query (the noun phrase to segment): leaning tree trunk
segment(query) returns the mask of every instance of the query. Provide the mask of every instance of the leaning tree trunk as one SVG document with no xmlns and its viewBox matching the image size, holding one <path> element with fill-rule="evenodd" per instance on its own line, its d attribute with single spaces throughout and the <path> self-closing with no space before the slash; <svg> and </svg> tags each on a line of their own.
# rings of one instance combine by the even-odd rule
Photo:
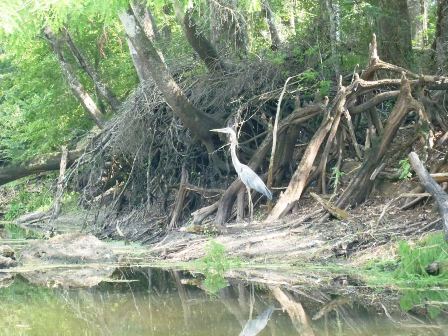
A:
<svg viewBox="0 0 448 336">
<path fill-rule="evenodd" d="M 187 128 L 204 143 L 209 151 L 213 151 L 213 142 L 211 133 L 209 131 L 210 129 L 220 127 L 221 123 L 216 120 L 208 114 L 204 113 L 193 106 L 171 75 L 166 65 L 160 57 L 153 43 L 147 38 L 142 29 L 136 20 L 132 11 L 128 10 L 127 12 L 123 12 L 119 15 L 130 43 L 132 46 L 131 53 L 135 50 L 141 68 L 150 75 L 163 95 L 166 102 L 171 108 L 176 116 L 179 117 Z"/>
<path fill-rule="evenodd" d="M 189 43 L 204 63 L 209 71 L 221 73 L 225 72 L 225 64 L 220 58 L 215 48 L 198 27 L 193 17 L 193 13 L 194 9 L 192 8 L 187 9 L 185 13 L 182 12 L 182 8 L 179 2 L 175 1 L 174 3 L 176 14 L 186 37 Z"/>
<path fill-rule="evenodd" d="M 69 86 L 77 100 L 79 101 L 97 125 L 98 127 L 103 128 L 104 126 L 104 117 L 103 115 L 92 98 L 87 92 L 84 87 L 78 79 L 74 71 L 70 65 L 65 58 L 62 51 L 61 40 L 55 36 L 49 27 L 44 28 L 44 34 L 46 38 L 49 42 L 53 50 L 57 57 L 62 70 L 64 76 Z"/>
<path fill-rule="evenodd" d="M 411 152 L 408 156 L 411 164 L 425 190 L 431 194 L 435 199 L 438 205 L 440 215 L 441 215 L 445 233 L 445 239 L 448 243 L 448 195 L 431 176 L 424 166 L 415 152 Z"/>
<path fill-rule="evenodd" d="M 91 65 L 79 49 L 75 44 L 71 36 L 66 28 L 64 28 L 64 31 L 67 44 L 73 55 L 78 62 L 80 66 L 87 74 L 92 80 L 99 95 L 106 101 L 115 113 L 119 109 L 120 103 L 112 91 L 102 80 L 99 74 Z"/>
<path fill-rule="evenodd" d="M 434 47 L 436 54 L 436 62 L 439 72 L 443 74 L 448 74 L 448 0 L 438 0 L 437 18 L 436 35 L 433 47 Z"/>
<path fill-rule="evenodd" d="M 149 10 L 145 3 L 140 1 L 131 1 L 131 6 L 136 18 L 143 30 L 147 37 L 152 41 L 157 40 L 160 36 L 160 34 L 156 24 L 155 18 Z"/>
<path fill-rule="evenodd" d="M 278 31 L 276 22 L 275 21 L 275 17 L 273 12 L 268 1 L 269 0 L 262 0 L 262 5 L 263 13 L 266 18 L 266 19 L 270 33 L 271 39 L 271 48 L 272 50 L 276 50 L 280 47 L 281 41 L 281 39 Z"/>
</svg>

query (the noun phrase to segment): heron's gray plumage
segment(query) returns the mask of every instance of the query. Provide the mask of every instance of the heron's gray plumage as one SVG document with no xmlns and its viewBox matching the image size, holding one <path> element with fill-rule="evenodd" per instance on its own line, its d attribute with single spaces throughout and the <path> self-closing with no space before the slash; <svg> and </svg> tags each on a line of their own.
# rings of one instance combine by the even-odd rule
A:
<svg viewBox="0 0 448 336">
<path fill-rule="evenodd" d="M 238 175 L 244 184 L 250 188 L 255 190 L 260 193 L 264 195 L 270 200 L 272 200 L 272 193 L 267 187 L 262 180 L 251 168 L 246 165 L 242 164 L 243 167 L 238 174 Z"/>
<path fill-rule="evenodd" d="M 236 134 L 234 130 L 228 127 L 221 129 L 216 129 L 210 130 L 217 132 L 226 133 L 230 135 L 230 146 L 232 162 L 237 173 L 239 177 L 245 186 L 258 192 L 264 195 L 269 199 L 272 200 L 272 192 L 267 188 L 265 184 L 259 176 L 248 166 L 240 162 L 236 154 L 236 149 L 238 142 Z"/>
<path fill-rule="evenodd" d="M 245 325 L 239 336 L 254 336 L 259 334 L 266 326 L 274 310 L 274 306 L 269 306 L 266 310 L 261 313 L 256 319 L 252 320 L 248 320 Z"/>
</svg>

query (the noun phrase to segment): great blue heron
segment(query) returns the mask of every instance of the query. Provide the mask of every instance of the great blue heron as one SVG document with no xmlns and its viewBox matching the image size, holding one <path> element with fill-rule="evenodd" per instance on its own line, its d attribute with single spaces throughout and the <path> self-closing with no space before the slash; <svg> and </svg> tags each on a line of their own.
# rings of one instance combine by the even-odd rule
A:
<svg viewBox="0 0 448 336">
<path fill-rule="evenodd" d="M 253 207 L 250 189 L 253 189 L 266 196 L 270 200 L 272 200 L 272 193 L 266 186 L 262 180 L 251 168 L 246 165 L 241 163 L 238 158 L 236 154 L 236 149 L 238 145 L 237 137 L 235 132 L 232 128 L 226 127 L 227 128 L 215 129 L 210 130 L 210 131 L 229 134 L 230 136 L 230 147 L 232 162 L 235 169 L 239 177 L 245 186 L 248 194 L 249 208 L 249 212 L 250 220 L 252 220 L 253 212 Z"/>
</svg>

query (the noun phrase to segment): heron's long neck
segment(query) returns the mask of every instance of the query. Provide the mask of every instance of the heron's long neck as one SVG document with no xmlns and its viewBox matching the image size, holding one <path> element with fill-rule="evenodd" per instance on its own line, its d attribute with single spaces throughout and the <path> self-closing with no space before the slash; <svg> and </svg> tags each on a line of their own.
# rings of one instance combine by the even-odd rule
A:
<svg viewBox="0 0 448 336">
<path fill-rule="evenodd" d="M 236 144 L 232 142 L 230 145 L 231 156 L 233 165 L 234 165 L 236 171 L 239 173 L 239 168 L 241 164 L 238 158 L 237 159 L 236 148 Z"/>
</svg>

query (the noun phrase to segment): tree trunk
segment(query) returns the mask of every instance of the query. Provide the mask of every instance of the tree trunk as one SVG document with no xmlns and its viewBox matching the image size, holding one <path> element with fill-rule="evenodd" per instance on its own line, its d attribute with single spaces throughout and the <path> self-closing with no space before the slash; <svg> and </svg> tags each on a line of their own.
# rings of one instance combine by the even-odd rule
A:
<svg viewBox="0 0 448 336">
<path fill-rule="evenodd" d="M 131 45 L 132 45 L 131 53 L 135 50 L 140 68 L 150 75 L 163 95 L 167 103 L 171 108 L 176 116 L 180 118 L 188 129 L 204 143 L 209 151 L 213 151 L 213 144 L 212 135 L 209 131 L 210 129 L 220 127 L 221 123 L 196 108 L 192 104 L 170 74 L 166 65 L 160 57 L 154 45 L 145 35 L 142 29 L 137 22 L 131 10 L 126 11 L 128 12 L 123 12 L 119 15 Z"/>
<path fill-rule="evenodd" d="M 436 62 L 438 69 L 441 74 L 448 74 L 448 0 L 438 0 L 437 17 L 436 34 L 434 43 L 433 47 L 436 53 Z"/>
<path fill-rule="evenodd" d="M 101 112 L 94 101 L 84 88 L 76 76 L 74 71 L 70 65 L 66 60 L 63 54 L 61 44 L 61 40 L 55 36 L 49 27 L 44 28 L 44 34 L 46 38 L 49 42 L 53 50 L 57 57 L 63 73 L 68 84 L 73 93 L 77 100 L 81 103 L 84 108 L 89 114 L 99 128 L 104 128 L 104 118 Z"/>
<path fill-rule="evenodd" d="M 381 10 L 381 14 L 377 18 L 377 26 L 379 45 L 379 52 L 382 59 L 394 64 L 405 67 L 409 66 L 412 61 L 412 43 L 410 19 L 407 0 L 371 0 L 373 4 L 377 6 Z"/>
<path fill-rule="evenodd" d="M 339 50 L 340 40 L 340 9 L 339 5 L 338 0 L 326 0 L 326 8 L 328 13 L 330 28 L 330 42 L 332 58 L 334 69 L 336 75 L 335 78 L 339 78 L 340 72 Z"/>
<path fill-rule="evenodd" d="M 267 23 L 269 28 L 271 39 L 271 48 L 272 50 L 276 50 L 280 47 L 281 41 L 281 39 L 278 31 L 276 22 L 275 21 L 275 17 L 273 12 L 268 1 L 269 0 L 262 0 L 262 4 L 263 14 L 265 15 Z"/>
<path fill-rule="evenodd" d="M 175 1 L 174 3 L 176 15 L 183 29 L 185 35 L 189 43 L 204 63 L 210 72 L 217 72 L 221 73 L 225 72 L 225 66 L 214 47 L 197 26 L 197 25 L 193 17 L 193 13 L 194 9 L 192 8 L 187 9 L 185 13 L 182 12 L 182 8 L 179 2 Z"/>
<path fill-rule="evenodd" d="M 411 36 L 414 41 L 419 48 L 424 48 L 428 43 L 427 39 L 428 21 L 428 11 L 427 13 L 428 5 L 428 0 L 408 0 L 408 7 L 410 19 L 411 27 Z"/>
<path fill-rule="evenodd" d="M 119 109 L 120 103 L 117 99 L 115 95 L 107 86 L 101 79 L 97 71 L 92 67 L 84 56 L 81 52 L 76 46 L 67 29 L 64 27 L 65 36 L 67 44 L 73 55 L 76 59 L 81 67 L 87 74 L 92 80 L 99 94 L 110 106 L 115 113 Z"/>
<path fill-rule="evenodd" d="M 149 40 L 153 41 L 157 40 L 160 36 L 159 31 L 157 27 L 156 22 L 154 17 L 145 4 L 145 2 L 137 1 L 131 1 L 131 6 L 137 20 Z"/>
<path fill-rule="evenodd" d="M 12 165 L 4 167 L 0 167 L 0 186 L 12 181 L 31 175 L 43 172 L 49 171 L 60 170 L 61 153 L 54 153 L 44 157 L 32 160 L 32 161 L 18 165 Z M 69 151 L 67 157 L 67 165 L 70 165 L 74 163 L 74 161 L 80 157 L 83 151 L 79 150 L 75 150 L 73 151 Z"/>
<path fill-rule="evenodd" d="M 139 79 L 140 83 L 142 83 L 150 79 L 151 79 L 151 74 L 143 59 L 142 58 L 137 52 L 129 38 L 125 38 L 128 45 L 130 52 L 130 53 L 136 72 Z"/>
</svg>

